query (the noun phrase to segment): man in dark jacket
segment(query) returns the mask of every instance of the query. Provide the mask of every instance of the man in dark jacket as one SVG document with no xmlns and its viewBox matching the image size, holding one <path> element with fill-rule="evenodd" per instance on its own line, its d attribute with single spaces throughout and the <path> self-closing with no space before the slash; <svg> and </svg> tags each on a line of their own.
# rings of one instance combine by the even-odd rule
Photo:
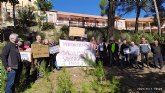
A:
<svg viewBox="0 0 165 93">
<path fill-rule="evenodd" d="M 104 40 L 101 40 L 99 46 L 98 44 L 98 48 L 100 59 L 103 63 L 103 65 L 106 65 L 106 57 L 107 53 L 106 55 L 107 52 L 106 45 Z"/>
<path fill-rule="evenodd" d="M 131 65 L 129 63 L 128 56 L 129 52 L 130 48 L 129 50 L 129 45 L 128 45 L 126 40 L 123 40 L 123 44 L 121 46 L 120 53 L 122 58 L 121 61 L 121 65 L 126 66 L 127 65 Z"/>
<path fill-rule="evenodd" d="M 112 66 L 112 64 L 116 64 L 117 60 L 118 62 L 118 57 L 119 47 L 117 43 L 115 43 L 115 40 L 112 40 L 112 43 L 109 43 L 107 47 L 110 58 L 110 66 Z"/>
<path fill-rule="evenodd" d="M 163 70 L 163 59 L 161 51 L 162 51 L 161 48 L 161 46 L 159 45 L 157 40 L 155 40 L 154 43 L 154 45 L 152 45 L 151 50 L 153 54 L 154 61 L 156 69 L 157 67 L 158 69 L 158 64 L 160 61 L 160 72 L 164 71 Z"/>
<path fill-rule="evenodd" d="M 6 44 L 7 45 L 3 48 L 1 58 L 2 56 L 2 62 L 7 72 L 7 79 L 5 93 L 14 93 L 14 87 L 16 75 L 18 68 L 18 64 L 21 60 L 21 57 L 19 52 L 18 47 L 16 44 L 18 41 L 18 35 L 13 33 L 13 35 L 12 33 L 9 37 L 10 42 Z"/>
</svg>

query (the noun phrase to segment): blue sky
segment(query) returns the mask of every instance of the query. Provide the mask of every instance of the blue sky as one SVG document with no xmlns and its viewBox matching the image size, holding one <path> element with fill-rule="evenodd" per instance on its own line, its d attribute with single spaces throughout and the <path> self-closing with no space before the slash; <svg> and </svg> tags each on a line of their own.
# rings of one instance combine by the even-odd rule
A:
<svg viewBox="0 0 165 93">
<path fill-rule="evenodd" d="M 53 6 L 53 10 L 55 10 L 67 12 L 79 13 L 84 14 L 99 15 L 100 15 L 100 13 L 99 2 L 102 0 L 52 0 L 54 8 Z M 126 15 L 122 16 L 124 18 L 135 18 L 135 16 L 136 18 L 135 11 Z M 143 12 L 142 10 L 140 18 L 141 16 L 142 18 L 145 14 L 144 10 Z"/>
</svg>

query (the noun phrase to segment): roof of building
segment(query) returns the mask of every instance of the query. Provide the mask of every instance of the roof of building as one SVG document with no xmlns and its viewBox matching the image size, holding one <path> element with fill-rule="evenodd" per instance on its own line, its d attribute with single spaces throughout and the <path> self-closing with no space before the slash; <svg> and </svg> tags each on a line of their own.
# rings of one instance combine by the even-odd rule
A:
<svg viewBox="0 0 165 93">
<path fill-rule="evenodd" d="M 91 18 L 90 17 L 98 19 L 107 19 L 107 17 L 98 16 L 94 15 L 84 14 L 75 13 L 65 12 L 58 11 L 57 14 L 62 15 L 74 16 L 81 17 L 85 17 L 89 18 L 87 17 Z"/>
<path fill-rule="evenodd" d="M 140 18 L 138 19 L 140 23 L 141 22 L 153 22 L 153 17 L 143 17 L 145 18 Z M 126 22 L 135 22 L 136 20 L 136 18 L 125 18 Z"/>
</svg>

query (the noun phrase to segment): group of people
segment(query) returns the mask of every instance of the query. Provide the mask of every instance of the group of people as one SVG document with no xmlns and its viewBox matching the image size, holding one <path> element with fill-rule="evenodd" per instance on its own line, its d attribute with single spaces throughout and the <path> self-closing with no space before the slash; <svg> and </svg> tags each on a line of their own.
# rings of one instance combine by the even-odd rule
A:
<svg viewBox="0 0 165 93">
<path fill-rule="evenodd" d="M 20 38 L 19 38 L 18 34 L 17 34 L 14 33 L 9 36 L 10 43 L 9 41 L 4 47 L 2 51 L 1 57 L 2 61 L 3 64 L 7 72 L 7 79 L 5 93 L 14 93 L 15 89 L 15 84 L 18 83 L 19 83 L 20 78 L 23 68 L 25 68 L 25 76 L 26 80 L 24 81 L 29 82 L 31 78 L 31 77 L 30 73 L 33 72 L 33 75 L 34 73 L 33 79 L 37 79 L 43 76 L 43 70 L 42 70 L 37 68 L 45 68 L 44 70 L 47 71 L 51 71 L 56 69 L 58 70 L 61 68 L 57 66 L 56 61 L 56 57 L 57 53 L 51 53 L 50 52 L 49 57 L 40 58 L 32 59 L 32 62 L 30 62 L 26 60 L 21 60 L 21 57 L 20 52 L 22 51 L 26 51 L 31 52 L 31 44 L 48 45 L 49 47 L 53 47 L 57 45 L 59 43 L 57 43 L 52 39 L 44 39 L 42 40 L 41 36 L 37 35 L 36 38 L 36 42 L 35 40 L 32 44 L 30 41 L 24 41 Z M 32 67 L 33 69 L 31 69 Z M 30 70 L 34 70 L 32 71 Z"/>
<path fill-rule="evenodd" d="M 108 66 L 119 65 L 123 67 L 128 66 L 134 67 L 135 68 L 139 68 L 138 61 L 138 57 L 141 53 L 141 57 L 142 69 L 145 65 L 148 69 L 150 66 L 148 58 L 150 52 L 152 52 L 154 61 L 155 68 L 159 68 L 161 72 L 163 69 L 163 59 L 161 51 L 161 47 L 156 39 L 152 45 L 149 44 L 145 38 L 142 38 L 140 44 L 138 45 L 133 42 L 134 41 L 129 42 L 128 43 L 126 39 L 121 42 L 121 40 L 115 41 L 117 40 L 111 39 L 108 43 L 103 39 L 98 41 L 93 37 L 92 36 L 90 43 L 91 44 L 90 48 L 96 58 L 96 62 L 100 61 L 103 62 L 103 65 Z M 43 76 L 43 74 L 42 70 L 38 70 L 38 67 L 46 68 L 45 70 L 51 70 L 55 69 L 59 70 L 61 68 L 57 66 L 56 57 L 57 53 L 51 53 L 50 52 L 49 57 L 39 58 L 33 59 L 32 62 L 24 61 L 21 60 L 20 50 L 21 51 L 27 51 L 31 52 L 31 44 L 48 45 L 49 47 L 53 47 L 59 44 L 52 39 L 44 39 L 42 40 L 41 36 L 37 35 L 36 40 L 32 43 L 29 41 L 24 41 L 20 38 L 18 38 L 18 34 L 12 33 L 9 37 L 10 42 L 7 43 L 3 49 L 1 56 L 2 60 L 2 62 L 7 72 L 7 79 L 5 92 L 8 93 L 14 93 L 14 86 L 17 81 L 19 81 L 20 76 L 23 68 L 24 66 L 26 69 L 26 79 L 28 80 L 30 76 L 32 66 L 35 73 L 37 79 Z M 85 41 L 82 37 L 79 41 Z"/>
<path fill-rule="evenodd" d="M 123 41 L 119 40 L 114 40 L 114 38 L 111 38 L 108 43 L 103 39 L 98 42 L 97 41 L 94 37 L 93 37 L 91 41 L 92 50 L 95 55 L 97 59 L 103 62 L 103 65 L 110 65 L 108 66 L 118 65 L 124 67 L 132 67 L 138 69 L 136 68 L 141 68 L 143 69 L 145 67 L 149 68 L 151 67 L 150 63 L 148 59 L 149 59 L 149 53 L 153 53 L 154 66 L 156 69 L 160 69 L 160 72 L 164 71 L 163 70 L 163 60 L 161 46 L 158 42 L 158 40 L 156 40 L 152 43 L 151 44 L 143 37 L 142 36 L 141 41 L 140 40 L 139 44 L 135 44 L 135 42 L 133 41 L 128 42 L 128 41 L 124 39 Z M 139 58 L 141 54 L 141 61 L 142 62 L 138 62 L 138 56 Z M 141 63 L 141 67 L 139 64 Z"/>
</svg>

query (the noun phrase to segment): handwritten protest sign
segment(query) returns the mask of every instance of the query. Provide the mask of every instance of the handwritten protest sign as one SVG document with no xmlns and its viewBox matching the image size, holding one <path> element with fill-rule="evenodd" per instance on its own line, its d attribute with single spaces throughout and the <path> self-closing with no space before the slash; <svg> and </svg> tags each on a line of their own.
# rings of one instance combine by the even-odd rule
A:
<svg viewBox="0 0 165 93">
<path fill-rule="evenodd" d="M 74 27 L 70 27 L 69 32 L 69 36 L 77 36 L 84 37 L 85 35 L 85 29 L 84 28 Z"/>
<path fill-rule="evenodd" d="M 31 52 L 20 51 L 22 52 L 20 52 L 21 58 L 21 60 L 24 61 L 32 62 L 32 61 L 31 58 L 32 60 L 31 53 Z"/>
<path fill-rule="evenodd" d="M 49 52 L 50 54 L 54 54 L 59 52 L 59 46 L 57 45 L 58 46 L 54 46 L 49 48 Z"/>
<path fill-rule="evenodd" d="M 36 44 L 32 44 L 31 46 L 32 50 L 33 58 L 38 58 L 45 57 L 49 57 L 49 49 L 48 45 L 42 45 Z"/>
<path fill-rule="evenodd" d="M 60 40 L 60 50 L 59 55 L 58 53 L 56 58 L 57 62 L 57 65 L 60 66 L 88 66 L 88 65 L 85 61 L 83 57 L 87 57 L 92 60 L 95 61 L 95 59 L 94 55 L 90 50 L 90 43 L 88 42 L 74 41 L 64 40 Z"/>
</svg>

